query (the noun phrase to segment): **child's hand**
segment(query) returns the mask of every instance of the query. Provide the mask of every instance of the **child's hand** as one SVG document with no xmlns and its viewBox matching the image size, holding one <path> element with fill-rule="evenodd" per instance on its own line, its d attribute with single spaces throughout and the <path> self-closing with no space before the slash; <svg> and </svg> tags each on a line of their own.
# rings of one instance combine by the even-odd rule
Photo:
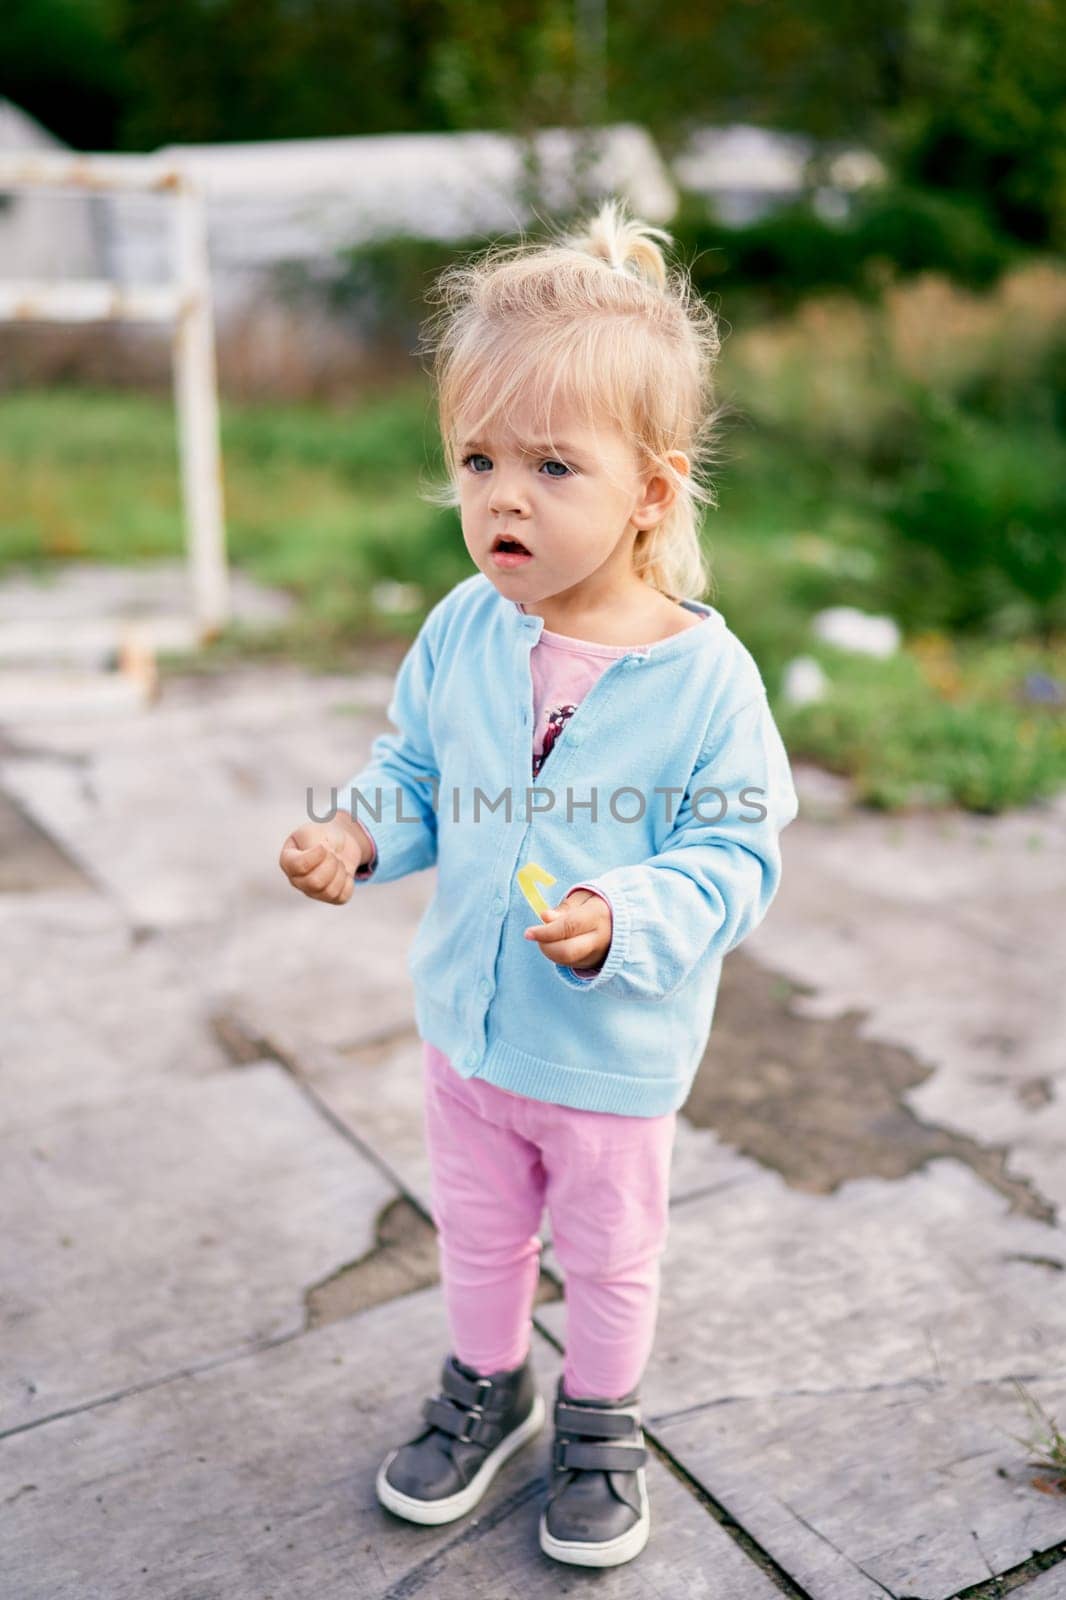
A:
<svg viewBox="0 0 1066 1600">
<path fill-rule="evenodd" d="M 545 956 L 560 965 L 583 968 L 600 966 L 606 958 L 612 939 L 613 927 L 610 907 L 602 897 L 588 890 L 579 889 L 571 892 L 559 905 L 542 914 L 542 925 L 525 929 L 525 937 L 540 944 Z"/>
<path fill-rule="evenodd" d="M 338 905 L 346 904 L 353 891 L 355 870 L 371 855 L 368 837 L 352 819 L 341 813 L 328 823 L 307 823 L 295 829 L 284 842 L 278 864 L 295 888 L 311 898 Z"/>
</svg>

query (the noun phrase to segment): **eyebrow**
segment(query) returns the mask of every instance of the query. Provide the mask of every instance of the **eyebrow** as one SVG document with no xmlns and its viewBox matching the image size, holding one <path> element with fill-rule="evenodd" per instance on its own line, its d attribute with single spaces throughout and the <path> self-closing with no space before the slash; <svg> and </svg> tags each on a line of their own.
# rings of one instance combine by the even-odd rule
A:
<svg viewBox="0 0 1066 1600">
<path fill-rule="evenodd" d="M 526 454 L 551 454 L 552 450 L 574 456 L 583 456 L 587 453 L 579 447 L 557 439 L 554 444 L 550 441 L 530 441 Z M 487 450 L 485 443 L 478 440 L 466 440 L 459 445 L 461 450 Z"/>
</svg>

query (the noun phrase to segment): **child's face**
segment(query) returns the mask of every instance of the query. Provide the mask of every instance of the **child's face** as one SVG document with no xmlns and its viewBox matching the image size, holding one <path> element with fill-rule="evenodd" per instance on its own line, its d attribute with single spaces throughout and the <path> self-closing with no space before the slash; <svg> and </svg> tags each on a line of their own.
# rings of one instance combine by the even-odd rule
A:
<svg viewBox="0 0 1066 1600">
<path fill-rule="evenodd" d="M 460 416 L 456 432 L 463 539 L 476 565 L 506 597 L 532 604 L 563 595 L 577 605 L 607 603 L 633 585 L 632 546 L 638 530 L 659 520 L 673 499 L 671 487 L 663 476 L 642 482 L 634 449 L 613 427 L 584 428 L 566 407 L 557 406 L 550 417 L 555 453 L 538 437 L 527 415 L 511 415 L 507 435 L 472 438 Z M 494 554 L 494 542 L 507 535 L 524 544 L 529 557 L 508 559 Z"/>
</svg>

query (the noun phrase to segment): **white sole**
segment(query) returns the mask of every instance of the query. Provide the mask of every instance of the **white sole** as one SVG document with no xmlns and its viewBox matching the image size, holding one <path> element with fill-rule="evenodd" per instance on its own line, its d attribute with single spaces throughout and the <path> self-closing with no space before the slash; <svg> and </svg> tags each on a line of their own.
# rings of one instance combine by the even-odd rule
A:
<svg viewBox="0 0 1066 1600">
<path fill-rule="evenodd" d="M 546 1419 L 546 1405 L 541 1395 L 537 1393 L 528 1417 L 489 1454 L 476 1474 L 465 1488 L 448 1497 L 435 1500 L 422 1500 L 404 1493 L 393 1486 L 386 1477 L 387 1469 L 404 1445 L 392 1450 L 380 1466 L 375 1483 L 377 1497 L 381 1504 L 398 1516 L 423 1525 L 436 1525 L 453 1521 L 474 1507 L 483 1497 L 496 1473 L 513 1454 L 540 1431 Z"/>
<path fill-rule="evenodd" d="M 539 1541 L 542 1551 L 557 1561 L 588 1567 L 607 1567 L 621 1564 L 634 1558 L 647 1544 L 651 1527 L 650 1509 L 645 1480 L 645 1468 L 637 1468 L 637 1478 L 641 1502 L 641 1519 L 624 1533 L 611 1540 L 596 1543 L 587 1541 L 567 1541 L 554 1538 L 547 1528 L 547 1511 L 541 1513 L 539 1528 Z"/>
</svg>

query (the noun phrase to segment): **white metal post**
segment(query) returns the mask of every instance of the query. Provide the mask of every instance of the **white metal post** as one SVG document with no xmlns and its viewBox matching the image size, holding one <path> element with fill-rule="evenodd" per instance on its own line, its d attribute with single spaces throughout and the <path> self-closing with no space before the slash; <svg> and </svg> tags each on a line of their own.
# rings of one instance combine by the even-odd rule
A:
<svg viewBox="0 0 1066 1600">
<path fill-rule="evenodd" d="M 175 207 L 175 239 L 181 307 L 173 335 L 175 396 L 178 418 L 180 456 L 196 614 L 202 640 L 214 636 L 230 617 L 229 588 L 223 525 L 222 467 L 205 208 L 202 195 L 184 178 L 177 189 Z"/>
<path fill-rule="evenodd" d="M 0 281 L 0 320 L 76 321 L 129 320 L 173 323 L 174 381 L 188 564 L 197 632 L 201 643 L 217 634 L 230 617 L 229 583 L 226 557 L 214 335 L 204 196 L 185 171 L 147 155 L 73 155 L 0 151 L 0 190 L 37 187 L 96 192 L 140 190 L 173 195 L 175 207 L 174 251 L 177 269 L 170 284 L 120 286 L 104 279 L 52 283 Z"/>
</svg>

